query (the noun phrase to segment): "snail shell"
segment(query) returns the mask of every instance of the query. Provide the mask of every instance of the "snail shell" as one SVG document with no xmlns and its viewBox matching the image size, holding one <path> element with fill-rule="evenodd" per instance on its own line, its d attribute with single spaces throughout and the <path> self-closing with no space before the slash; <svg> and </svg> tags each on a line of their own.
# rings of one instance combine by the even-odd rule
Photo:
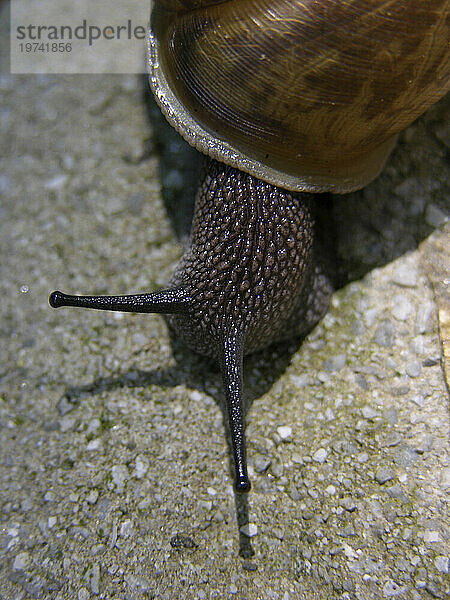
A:
<svg viewBox="0 0 450 600">
<path fill-rule="evenodd" d="M 384 3 L 379 0 L 244 0 L 223 2 L 216 0 L 156 0 L 149 36 L 150 83 L 158 102 L 171 123 L 197 150 L 273 184 L 290 190 L 348 192 L 364 186 L 379 173 L 395 143 L 397 134 L 446 93 L 450 86 L 448 0 L 400 0 Z"/>
</svg>

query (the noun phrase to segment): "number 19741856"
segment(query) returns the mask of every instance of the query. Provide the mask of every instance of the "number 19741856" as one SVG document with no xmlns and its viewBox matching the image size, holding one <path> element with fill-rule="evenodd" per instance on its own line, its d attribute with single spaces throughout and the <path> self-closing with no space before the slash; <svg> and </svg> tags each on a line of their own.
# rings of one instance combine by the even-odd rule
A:
<svg viewBox="0 0 450 600">
<path fill-rule="evenodd" d="M 20 52 L 24 52 L 28 53 L 35 52 L 72 52 L 72 43 L 56 42 L 27 42 L 25 43 L 20 43 L 19 46 Z"/>
</svg>

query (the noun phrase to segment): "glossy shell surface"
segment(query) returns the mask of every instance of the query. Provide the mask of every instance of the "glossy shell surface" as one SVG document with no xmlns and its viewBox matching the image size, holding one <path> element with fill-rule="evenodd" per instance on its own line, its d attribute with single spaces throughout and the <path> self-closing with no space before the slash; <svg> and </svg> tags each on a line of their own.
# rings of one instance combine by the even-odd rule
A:
<svg viewBox="0 0 450 600">
<path fill-rule="evenodd" d="M 200 151 L 269 182 L 291 190 L 347 192 L 364 186 L 379 173 L 399 133 L 442 96 L 450 87 L 448 0 L 342 1 L 320 0 L 233 0 L 222 2 L 211 0 L 156 0 L 149 35 L 149 63 L 150 83 L 159 104 L 173 126 Z"/>
</svg>

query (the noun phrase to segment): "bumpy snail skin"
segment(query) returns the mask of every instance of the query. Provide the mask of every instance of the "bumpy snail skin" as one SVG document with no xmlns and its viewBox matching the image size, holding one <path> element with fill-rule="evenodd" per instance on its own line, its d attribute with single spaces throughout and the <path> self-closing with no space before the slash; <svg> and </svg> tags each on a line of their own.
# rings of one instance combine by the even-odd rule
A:
<svg viewBox="0 0 450 600">
<path fill-rule="evenodd" d="M 243 342 L 245 353 L 254 352 L 274 342 L 304 333 L 312 327 L 328 306 L 328 290 L 321 302 L 308 296 L 311 286 L 310 279 L 320 280 L 313 242 L 313 218 L 311 212 L 311 195 L 290 193 L 216 161 L 206 160 L 197 197 L 190 245 L 173 276 L 171 286 L 186 291 L 190 299 L 190 315 L 174 315 L 168 319 L 180 337 L 196 352 L 219 357 L 221 341 L 229 328 L 237 331 Z M 315 315 L 305 320 L 311 306 L 315 306 Z M 294 311 L 296 324 L 293 329 L 289 318 Z"/>
<path fill-rule="evenodd" d="M 220 365 L 224 383 L 236 473 L 235 482 L 238 491 L 248 491 L 250 484 L 247 475 L 242 397 L 242 370 L 243 356 L 279 340 L 306 334 L 327 310 L 332 287 L 324 270 L 317 259 L 317 249 L 313 244 L 313 223 L 310 195 L 293 193 L 260 181 L 252 176 L 212 160 L 208 160 L 199 187 L 190 245 L 173 276 L 169 289 L 151 294 L 112 297 L 70 296 L 55 291 L 49 299 L 52 307 L 73 306 L 133 312 L 170 314 L 169 323 L 179 336 L 197 352 L 215 357 Z"/>
</svg>

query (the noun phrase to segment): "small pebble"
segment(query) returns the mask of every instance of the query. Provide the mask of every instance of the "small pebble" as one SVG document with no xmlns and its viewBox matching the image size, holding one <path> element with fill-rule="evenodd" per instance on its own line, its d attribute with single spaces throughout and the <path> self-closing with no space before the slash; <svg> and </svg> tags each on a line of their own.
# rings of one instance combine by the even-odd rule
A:
<svg viewBox="0 0 450 600">
<path fill-rule="evenodd" d="M 312 455 L 313 460 L 319 463 L 324 463 L 328 455 L 328 453 L 326 449 L 322 448 L 320 448 Z"/>
<path fill-rule="evenodd" d="M 328 372 L 322 371 L 320 371 L 317 375 L 317 379 L 322 383 L 326 383 L 330 381 L 331 380 L 331 376 Z"/>
<path fill-rule="evenodd" d="M 433 580 L 428 580 L 425 587 L 426 591 L 429 592 L 430 595 L 435 598 L 442 598 L 443 596 L 441 591 Z"/>
<path fill-rule="evenodd" d="M 396 498 L 402 501 L 406 501 L 407 498 L 401 487 L 398 485 L 393 485 L 389 487 L 388 487 L 386 491 L 387 491 L 388 495 L 394 498 Z"/>
<path fill-rule="evenodd" d="M 56 525 L 57 521 L 57 517 L 53 516 L 52 516 L 48 518 L 48 528 L 51 529 Z"/>
<path fill-rule="evenodd" d="M 432 203 L 427 205 L 425 213 L 425 219 L 428 225 L 432 227 L 439 227 L 445 223 L 448 219 L 448 215 L 439 208 L 439 207 Z"/>
<path fill-rule="evenodd" d="M 192 550 L 197 548 L 198 544 L 194 540 L 193 538 L 188 535 L 181 533 L 177 533 L 171 538 L 170 543 L 172 547 L 176 549 L 183 548 Z"/>
<path fill-rule="evenodd" d="M 314 518 L 314 514 L 311 510 L 307 509 L 304 509 L 302 513 L 302 518 L 305 520 L 310 520 Z"/>
<path fill-rule="evenodd" d="M 111 472 L 113 481 L 118 488 L 123 487 L 123 485 L 129 478 L 129 474 L 126 465 L 122 465 L 114 465 Z"/>
<path fill-rule="evenodd" d="M 284 464 L 281 458 L 279 457 L 274 460 L 271 461 L 270 467 L 270 471 L 273 476 L 277 478 L 279 478 L 283 476 L 284 472 Z"/>
<path fill-rule="evenodd" d="M 430 530 L 426 530 L 424 533 L 423 539 L 425 543 L 432 543 L 439 542 L 441 538 L 440 539 L 440 535 L 438 531 Z"/>
<path fill-rule="evenodd" d="M 84 588 L 80 588 L 78 592 L 78 600 L 89 600 L 90 598 L 90 594 L 89 592 L 86 588 L 82 587 Z"/>
<path fill-rule="evenodd" d="M 441 555 L 442 556 L 437 556 L 434 561 L 434 564 L 437 570 L 442 573 L 447 574 L 449 573 L 449 558 Z"/>
<path fill-rule="evenodd" d="M 346 510 L 349 512 L 352 512 L 356 510 L 356 505 L 352 498 L 348 496 L 345 496 L 340 502 L 340 506 L 341 506 Z"/>
<path fill-rule="evenodd" d="M 446 488 L 450 488 L 450 467 L 444 467 L 441 472 L 440 480 L 442 485 Z"/>
<path fill-rule="evenodd" d="M 351 524 L 349 524 L 337 533 L 342 537 L 346 538 L 351 537 L 355 537 L 356 533 L 354 526 Z"/>
<path fill-rule="evenodd" d="M 389 424 L 389 425 L 394 426 L 398 424 L 398 413 L 397 409 L 391 406 L 387 406 L 383 413 L 384 417 Z"/>
<path fill-rule="evenodd" d="M 50 179 L 45 182 L 45 187 L 50 190 L 57 190 L 62 188 L 65 184 L 68 178 L 66 174 L 60 174 Z"/>
<path fill-rule="evenodd" d="M 117 524 L 114 522 L 111 529 L 111 533 L 109 537 L 108 544 L 109 548 L 114 548 L 116 544 L 117 540 Z"/>
<path fill-rule="evenodd" d="M 418 186 L 416 178 L 410 177 L 405 179 L 398 185 L 394 189 L 394 193 L 400 196 L 409 200 L 411 196 L 412 197 L 417 194 L 417 190 Z"/>
<path fill-rule="evenodd" d="M 281 440 L 286 441 L 292 439 L 292 428 L 289 426 L 280 426 L 277 428 L 277 432 L 281 439 Z"/>
<path fill-rule="evenodd" d="M 392 281 L 400 286 L 412 288 L 417 286 L 418 278 L 418 272 L 416 268 L 404 263 L 400 263 L 393 275 Z"/>
<path fill-rule="evenodd" d="M 54 502 L 56 499 L 56 497 L 53 491 L 49 490 L 51 491 L 46 492 L 46 493 L 44 496 L 44 500 L 47 502 Z"/>
<path fill-rule="evenodd" d="M 385 441 L 384 444 L 386 447 L 394 447 L 398 445 L 401 442 L 402 438 L 400 434 L 398 432 L 394 431 L 389 431 L 386 435 Z"/>
<path fill-rule="evenodd" d="M 363 407 L 361 411 L 364 418 L 370 420 L 372 420 L 380 416 L 379 412 L 371 407 L 367 405 Z"/>
<path fill-rule="evenodd" d="M 192 390 L 194 391 L 190 392 L 189 397 L 192 401 L 196 402 L 200 402 L 204 399 L 202 394 L 197 390 Z"/>
<path fill-rule="evenodd" d="M 377 328 L 373 337 L 373 341 L 379 345 L 385 347 L 392 347 L 394 343 L 395 339 L 395 329 L 393 325 L 390 321 L 383 321 Z"/>
<path fill-rule="evenodd" d="M 413 310 L 413 305 L 406 296 L 400 295 L 396 295 L 392 300 L 392 313 L 395 318 L 400 321 L 405 321 L 411 314 Z"/>
<path fill-rule="evenodd" d="M 407 469 L 411 468 L 417 460 L 419 456 L 417 450 L 413 447 L 409 445 L 403 445 L 395 447 L 394 452 L 394 459 L 397 464 Z"/>
<path fill-rule="evenodd" d="M 263 473 L 267 470 L 271 463 L 271 461 L 268 457 L 258 454 L 254 456 L 252 461 L 253 463 L 254 470 L 258 473 Z"/>
<path fill-rule="evenodd" d="M 86 499 L 87 502 L 92 505 L 96 503 L 98 499 L 99 495 L 98 491 L 96 490 L 91 490 L 88 495 Z"/>
<path fill-rule="evenodd" d="M 411 352 L 416 356 L 423 356 L 425 353 L 425 340 L 424 336 L 420 335 L 416 336 L 411 340 L 410 345 Z M 422 361 L 422 365 L 423 363 L 423 359 L 421 359 Z"/>
<path fill-rule="evenodd" d="M 101 447 L 102 446 L 102 442 L 101 438 L 95 438 L 88 443 L 86 447 L 86 450 L 92 452 L 98 451 Z"/>
<path fill-rule="evenodd" d="M 429 357 L 424 359 L 422 365 L 425 367 L 430 367 L 434 366 L 439 365 L 441 361 L 439 357 Z"/>
<path fill-rule="evenodd" d="M 405 395 L 409 392 L 410 388 L 408 384 L 402 384 L 392 388 L 391 391 L 394 396 L 401 396 Z"/>
<path fill-rule="evenodd" d="M 198 503 L 198 507 L 203 510 L 208 512 L 212 510 L 212 508 L 213 504 L 211 500 L 199 500 Z"/>
<path fill-rule="evenodd" d="M 332 421 L 335 420 L 335 415 L 334 411 L 330 408 L 327 408 L 325 412 L 325 416 L 328 421 Z"/>
<path fill-rule="evenodd" d="M 332 372 L 341 370 L 345 366 L 347 359 L 347 354 L 341 354 L 330 358 L 326 360 L 323 367 L 328 372 Z"/>
<path fill-rule="evenodd" d="M 103 555 L 106 551 L 106 546 L 103 544 L 95 544 L 95 545 L 91 547 L 91 555 L 94 556 L 98 556 Z"/>
<path fill-rule="evenodd" d="M 367 452 L 361 452 L 357 454 L 357 461 L 362 464 L 368 462 L 369 458 L 369 456 Z"/>
<path fill-rule="evenodd" d="M 148 597 L 148 595 L 153 596 L 152 591 L 152 586 L 150 582 L 142 576 L 133 574 L 129 574 L 124 577 L 124 579 L 129 586 L 134 589 L 135 592 L 139 593 L 139 596 L 143 596 L 141 595 L 144 594 Z"/>
<path fill-rule="evenodd" d="M 434 307 L 433 303 L 429 302 L 424 303 L 419 305 L 416 316 L 415 331 L 416 333 L 421 334 L 426 333 L 430 328 L 432 320 L 431 318 L 434 313 Z"/>
<path fill-rule="evenodd" d="M 33 506 L 32 502 L 30 498 L 25 498 L 20 502 L 21 510 L 26 513 L 30 511 L 31 510 Z"/>
<path fill-rule="evenodd" d="M 432 435 L 423 435 L 414 445 L 415 450 L 420 454 L 422 454 L 426 452 L 428 452 L 432 449 L 434 441 L 434 439 Z"/>
<path fill-rule="evenodd" d="M 425 400 L 425 398 L 421 395 L 414 395 L 410 397 L 410 400 L 415 404 L 420 407 L 423 407 Z"/>
<path fill-rule="evenodd" d="M 400 586 L 390 579 L 388 579 L 383 587 L 383 597 L 388 598 L 400 597 L 404 597 L 404 595 L 408 590 L 407 586 Z"/>
<path fill-rule="evenodd" d="M 252 523 L 249 523 L 240 528 L 240 532 L 247 537 L 251 538 L 252 537 L 256 536 L 258 531 L 257 525 Z"/>
<path fill-rule="evenodd" d="M 63 417 L 60 422 L 60 428 L 61 432 L 65 433 L 74 429 L 75 425 L 76 425 L 77 421 L 76 417 L 73 417 L 69 415 L 64 417 Z"/>
<path fill-rule="evenodd" d="M 100 575 L 100 566 L 97 564 L 93 564 L 91 571 L 91 578 L 90 583 L 91 591 L 94 595 L 98 595 L 99 593 Z"/>
<path fill-rule="evenodd" d="M 309 548 L 303 548 L 302 551 L 302 555 L 305 560 L 310 560 L 312 557 L 312 550 Z"/>
<path fill-rule="evenodd" d="M 86 435 L 94 435 L 101 427 L 101 423 L 100 419 L 96 418 L 93 418 L 89 423 L 88 427 L 86 431 Z"/>
<path fill-rule="evenodd" d="M 383 484 L 391 480 L 395 477 L 395 472 L 390 467 L 382 466 L 377 469 L 375 477 L 377 482 L 380 484 Z"/>
<path fill-rule="evenodd" d="M 378 308 L 373 308 L 364 312 L 363 316 L 368 326 L 371 327 L 375 322 L 379 311 Z"/>
<path fill-rule="evenodd" d="M 76 404 L 70 401 L 70 400 L 67 396 L 63 396 L 60 400 L 57 405 L 57 409 L 60 416 L 64 416 L 69 412 L 76 408 Z"/>
<path fill-rule="evenodd" d="M 406 541 L 410 539 L 411 539 L 412 533 L 413 533 L 411 528 L 405 528 L 402 533 L 402 539 Z M 411 562 L 412 564 L 412 561 Z"/>
<path fill-rule="evenodd" d="M 140 455 L 139 454 L 136 458 L 135 463 L 135 474 L 136 478 L 141 479 L 143 478 L 147 471 L 149 467 L 149 466 L 145 458 Z"/>
<path fill-rule="evenodd" d="M 303 374 L 298 376 L 296 375 L 290 375 L 289 380 L 290 378 L 290 381 L 295 387 L 300 389 L 305 387 L 311 385 L 312 378 L 311 378 L 309 374 Z"/>
<path fill-rule="evenodd" d="M 409 376 L 414 378 L 419 376 L 421 373 L 421 366 L 420 361 L 416 360 L 412 360 L 407 363 L 406 368 L 406 372 Z"/>
<path fill-rule="evenodd" d="M 29 563 L 30 558 L 28 553 L 27 552 L 23 552 L 18 554 L 15 558 L 13 565 L 13 568 L 16 572 L 17 570 L 21 571 L 25 569 Z"/>
<path fill-rule="evenodd" d="M 144 346 L 148 341 L 147 337 L 142 333 L 139 332 L 132 335 L 132 343 L 134 347 Z M 130 210 L 136 214 L 140 213 L 139 212 L 139 211 L 135 209 L 138 208 L 134 205 L 130 207 L 129 203 Z M 141 196 L 137 194 L 131 198 Z"/>
<path fill-rule="evenodd" d="M 120 535 L 123 537 L 128 537 L 132 534 L 133 528 L 133 523 L 130 519 L 126 519 L 121 525 L 120 530 Z"/>
</svg>

